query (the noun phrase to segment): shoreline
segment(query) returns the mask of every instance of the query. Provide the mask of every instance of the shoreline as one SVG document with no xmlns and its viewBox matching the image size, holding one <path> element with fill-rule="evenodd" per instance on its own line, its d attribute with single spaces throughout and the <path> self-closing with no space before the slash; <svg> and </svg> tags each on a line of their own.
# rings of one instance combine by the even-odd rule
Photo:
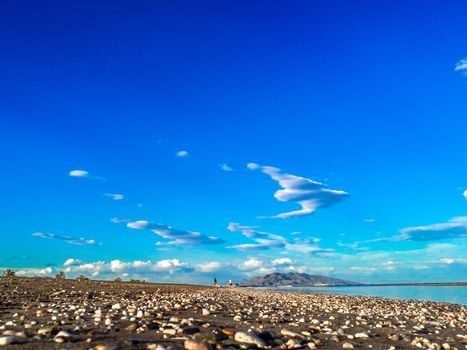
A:
<svg viewBox="0 0 467 350">
<path fill-rule="evenodd" d="M 284 349 L 339 349 L 368 348 L 385 350 L 423 347 L 435 350 L 462 349 L 467 345 L 465 326 L 467 308 L 462 305 L 437 302 L 391 299 L 333 294 L 310 294 L 292 291 L 287 293 L 243 288 L 218 288 L 206 286 L 100 281 L 85 281 L 32 278 L 15 278 L 8 281 L 0 279 L 0 349 L 84 349 L 107 350 L 130 349 L 167 350 L 232 350 L 261 348 Z"/>
<path fill-rule="evenodd" d="M 305 286 L 296 285 L 269 286 L 259 287 L 261 286 L 238 286 L 244 288 L 283 288 L 287 287 L 296 288 L 335 288 L 358 287 L 373 287 L 396 286 L 405 286 L 422 287 L 429 286 L 444 287 L 444 286 L 448 287 L 453 286 L 458 287 L 462 287 L 467 286 L 467 282 L 454 282 L 450 283 L 384 283 L 380 284 L 376 283 L 372 284 L 360 284 L 338 285 L 303 285 Z"/>
</svg>

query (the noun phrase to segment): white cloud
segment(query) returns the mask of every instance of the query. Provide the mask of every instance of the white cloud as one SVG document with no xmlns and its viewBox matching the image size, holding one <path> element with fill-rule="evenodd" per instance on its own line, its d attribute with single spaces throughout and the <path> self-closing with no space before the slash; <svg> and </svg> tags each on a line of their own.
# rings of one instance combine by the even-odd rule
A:
<svg viewBox="0 0 467 350">
<path fill-rule="evenodd" d="M 49 233 L 48 233 L 37 232 L 32 234 L 32 236 L 40 238 L 49 239 L 54 239 L 61 240 L 67 243 L 74 245 L 95 245 L 96 241 L 91 239 L 91 240 L 86 239 L 82 238 L 76 238 L 65 236 L 57 235 Z"/>
<path fill-rule="evenodd" d="M 318 246 L 315 240 L 307 240 L 309 239 L 300 240 L 296 239 L 294 242 L 285 244 L 285 248 L 286 250 L 292 252 L 296 252 L 304 254 L 323 254 L 333 252 L 333 250 L 331 249 L 325 249 Z"/>
<path fill-rule="evenodd" d="M 228 172 L 234 171 L 234 169 L 227 164 L 225 163 L 221 164 L 219 166 L 221 170 Z"/>
<path fill-rule="evenodd" d="M 238 223 L 234 222 L 230 222 L 227 227 L 228 230 L 232 232 L 240 232 L 246 237 L 251 238 L 264 237 L 268 237 L 270 234 L 266 232 L 256 231 L 257 226 L 245 226 L 241 225 Z"/>
<path fill-rule="evenodd" d="M 467 191 L 466 189 L 463 193 L 463 197 L 467 200 Z"/>
<path fill-rule="evenodd" d="M 212 272 L 218 270 L 222 267 L 222 264 L 220 262 L 214 261 L 210 261 L 212 262 L 209 262 L 197 265 L 197 270 L 205 273 Z"/>
<path fill-rule="evenodd" d="M 70 258 L 66 260 L 63 265 L 66 266 L 74 266 L 79 265 L 83 263 L 84 262 L 78 259 L 77 259 Z"/>
<path fill-rule="evenodd" d="M 176 154 L 176 156 L 181 158 L 186 157 L 190 154 L 187 151 L 183 150 L 179 151 Z"/>
<path fill-rule="evenodd" d="M 228 226 L 227 229 L 232 232 L 241 232 L 245 237 L 252 238 L 256 243 L 239 244 L 227 247 L 243 251 L 264 250 L 275 248 L 283 248 L 288 242 L 281 236 L 255 230 L 256 226 L 243 226 L 231 221 Z"/>
<path fill-rule="evenodd" d="M 224 243 L 226 241 L 213 236 L 207 236 L 202 233 L 180 230 L 167 225 L 159 224 L 144 220 L 133 221 L 127 220 L 122 220 L 114 218 L 111 222 L 127 222 L 127 227 L 134 229 L 143 229 L 151 231 L 161 237 L 169 240 L 169 242 L 156 242 L 157 245 L 189 246 L 220 244 Z"/>
<path fill-rule="evenodd" d="M 314 253 L 328 252 L 333 250 L 319 248 L 317 244 L 320 240 L 316 238 L 310 239 L 298 239 L 296 238 L 291 241 L 279 235 L 261 231 L 257 231 L 255 226 L 243 226 L 234 222 L 230 222 L 227 228 L 229 231 L 242 233 L 243 236 L 254 239 L 255 243 L 238 244 L 226 247 L 242 251 L 253 251 L 266 250 L 276 248 L 284 248 L 285 250 L 307 254 Z"/>
<path fill-rule="evenodd" d="M 36 276 L 46 276 L 50 275 L 53 271 L 54 270 L 50 267 L 48 267 L 43 269 L 37 268 L 29 268 L 23 269 L 16 271 L 16 275 L 21 276 L 27 276 L 31 277 Z"/>
<path fill-rule="evenodd" d="M 368 219 L 364 219 L 363 221 L 367 223 L 374 223 L 376 220 L 372 218 Z"/>
<path fill-rule="evenodd" d="M 263 267 L 264 262 L 255 258 L 249 258 L 249 259 L 240 264 L 239 267 L 242 270 L 251 270 L 258 269 L 262 267 Z"/>
<path fill-rule="evenodd" d="M 109 262 L 100 261 L 94 262 L 84 262 L 73 259 L 69 259 L 77 263 L 63 265 L 66 266 L 65 272 L 76 275 L 82 274 L 91 276 L 92 277 L 114 278 L 116 276 L 131 276 L 136 278 L 143 277 L 159 276 L 160 275 L 174 274 L 177 272 L 191 272 L 195 269 L 188 264 L 177 259 L 168 259 L 156 261 L 155 262 L 148 260 L 144 261 L 140 260 L 131 261 L 113 260 Z"/>
<path fill-rule="evenodd" d="M 288 242 L 284 237 L 266 232 L 259 231 L 255 230 L 256 226 L 243 226 L 233 222 L 228 225 L 227 230 L 234 232 L 241 232 L 245 237 L 252 238 L 256 243 L 241 244 L 228 247 L 233 248 L 239 250 L 247 251 L 254 250 L 265 250 L 273 248 L 281 248 L 285 247 Z"/>
<path fill-rule="evenodd" d="M 69 273 L 70 272 L 75 272 L 79 274 L 88 274 L 92 276 L 92 277 L 96 277 L 102 272 L 106 269 L 106 263 L 102 261 L 96 261 L 98 262 L 88 263 L 83 263 L 78 265 L 72 266 L 68 266 L 65 270 L 65 272 Z"/>
<path fill-rule="evenodd" d="M 455 71 L 457 71 L 465 75 L 467 74 L 467 58 L 463 58 L 465 59 L 462 59 L 458 62 L 457 63 L 455 67 Z"/>
<path fill-rule="evenodd" d="M 420 241 L 425 241 L 445 239 L 454 238 L 463 238 L 467 237 L 467 217 L 456 217 L 445 223 L 441 223 L 424 226 L 409 227 L 402 229 L 399 238 L 403 240 Z"/>
<path fill-rule="evenodd" d="M 104 197 L 105 196 L 117 201 L 119 200 L 123 200 L 125 197 L 125 195 L 116 193 L 104 193 Z"/>
<path fill-rule="evenodd" d="M 279 258 L 271 261 L 271 263 L 273 266 L 277 266 L 290 265 L 292 264 L 292 260 L 289 258 Z"/>
<path fill-rule="evenodd" d="M 76 169 L 77 170 L 72 170 L 67 174 L 72 177 L 76 177 L 92 179 L 99 180 L 105 180 L 105 178 L 100 176 L 91 175 L 88 171 Z"/>
<path fill-rule="evenodd" d="M 163 260 L 156 262 L 153 269 L 156 271 L 168 271 L 172 273 L 177 270 L 184 267 L 185 267 L 189 266 L 185 263 L 180 262 L 178 259 L 165 259 L 167 260 Z"/>
<path fill-rule="evenodd" d="M 381 242 L 398 240 L 400 236 L 395 236 L 397 237 L 379 237 L 360 241 L 356 241 L 351 243 L 346 243 L 338 242 L 338 245 L 344 247 L 358 248 L 359 246 L 364 244 Z"/>
<path fill-rule="evenodd" d="M 382 263 L 386 270 L 391 271 L 396 269 L 396 268 L 399 264 L 400 263 L 392 260 L 388 260 Z"/>
<path fill-rule="evenodd" d="M 85 170 L 71 170 L 69 173 L 70 176 L 75 177 L 89 177 L 89 172 Z"/>
<path fill-rule="evenodd" d="M 259 169 L 264 173 L 268 175 L 274 180 L 278 182 L 282 189 L 275 192 L 274 196 L 278 201 L 289 202 L 289 201 L 298 203 L 303 208 L 300 210 L 285 212 L 271 217 L 273 218 L 286 218 L 303 216 L 308 215 L 321 208 L 326 208 L 338 203 L 350 195 L 346 191 L 328 189 L 325 184 L 306 178 L 284 173 L 283 174 L 281 169 L 269 166 L 262 166 L 254 163 L 250 163 L 246 166 L 253 171 Z"/>
<path fill-rule="evenodd" d="M 96 279 L 111 280 L 117 277 L 128 279 L 141 279 L 160 282 L 195 283 L 210 283 L 214 272 L 219 277 L 221 283 L 230 279 L 236 281 L 273 272 L 283 272 L 287 271 L 306 272 L 312 271 L 329 272 L 331 268 L 318 267 L 310 268 L 306 266 L 294 266 L 288 263 L 293 260 L 286 258 L 271 260 L 260 257 L 251 256 L 243 261 L 235 259 L 227 262 L 211 261 L 199 261 L 193 262 L 183 261 L 175 257 L 167 259 L 153 261 L 149 260 L 132 260 L 128 261 L 116 259 L 108 261 L 98 261 L 86 262 L 76 258 L 69 258 L 64 262 L 62 267 L 34 268 L 13 269 L 21 271 L 19 275 L 28 276 L 49 276 L 59 270 L 63 270 L 70 279 L 82 275 Z"/>
</svg>

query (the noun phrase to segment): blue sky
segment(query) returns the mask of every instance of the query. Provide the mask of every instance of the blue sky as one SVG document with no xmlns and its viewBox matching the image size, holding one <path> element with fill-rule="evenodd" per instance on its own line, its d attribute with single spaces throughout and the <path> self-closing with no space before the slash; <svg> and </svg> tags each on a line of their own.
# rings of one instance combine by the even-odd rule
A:
<svg viewBox="0 0 467 350">
<path fill-rule="evenodd" d="M 0 133 L 2 246 L 0 267 L 11 267 L 25 275 L 52 275 L 64 269 L 70 277 L 83 274 L 100 278 L 143 278 L 156 281 L 209 283 L 213 277 L 238 280 L 274 271 L 301 271 L 367 282 L 466 281 L 467 173 L 465 132 L 467 125 L 467 49 L 466 4 L 458 1 L 411 1 L 397 4 L 392 1 L 293 1 L 162 2 L 84 1 L 7 1 L 0 5 L 1 48 Z"/>
</svg>

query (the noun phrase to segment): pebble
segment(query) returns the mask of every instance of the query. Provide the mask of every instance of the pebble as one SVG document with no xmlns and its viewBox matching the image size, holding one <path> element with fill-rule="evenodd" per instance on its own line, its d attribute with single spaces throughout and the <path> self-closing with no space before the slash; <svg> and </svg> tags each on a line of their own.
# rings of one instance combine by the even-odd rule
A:
<svg viewBox="0 0 467 350">
<path fill-rule="evenodd" d="M 55 328 L 53 327 L 46 327 L 38 329 L 37 334 L 40 335 L 48 335 L 54 332 Z"/>
<path fill-rule="evenodd" d="M 192 340 L 185 340 L 184 344 L 184 348 L 187 350 L 212 350 L 212 346 L 208 343 L 203 341 L 190 339 Z"/>
<path fill-rule="evenodd" d="M 62 330 L 55 335 L 54 340 L 55 342 L 60 343 L 62 343 L 71 340 L 72 336 L 73 338 L 72 334 L 71 334 L 67 332 Z"/>
<path fill-rule="evenodd" d="M 202 309 L 202 314 L 203 316 L 207 316 L 210 315 L 210 311 L 207 309 Z"/>
<path fill-rule="evenodd" d="M 4 337 L 0 337 L 0 346 L 2 346 L 12 344 L 14 343 L 16 339 L 14 337 L 10 336 L 2 336 Z"/>
<path fill-rule="evenodd" d="M 365 339 L 370 337 L 365 333 L 361 332 L 359 333 L 357 333 L 353 336 L 357 339 Z"/>
<path fill-rule="evenodd" d="M 351 343 L 347 342 L 345 342 L 342 344 L 342 348 L 347 349 L 353 349 L 354 347 Z"/>
<path fill-rule="evenodd" d="M 303 338 L 303 336 L 302 335 L 292 331 L 288 329 L 281 329 L 280 335 L 281 334 L 283 336 L 293 338 Z"/>
<path fill-rule="evenodd" d="M 234 340 L 240 343 L 242 343 L 254 345 L 258 347 L 258 348 L 262 348 L 266 347 L 266 343 L 260 338 L 254 334 L 252 333 L 240 332 L 236 332 L 235 335 Z"/>
</svg>

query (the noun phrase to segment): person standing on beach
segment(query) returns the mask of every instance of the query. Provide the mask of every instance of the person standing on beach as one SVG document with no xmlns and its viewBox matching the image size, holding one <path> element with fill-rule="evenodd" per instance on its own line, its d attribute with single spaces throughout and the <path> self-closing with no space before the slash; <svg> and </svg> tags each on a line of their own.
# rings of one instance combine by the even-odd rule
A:
<svg viewBox="0 0 467 350">
<path fill-rule="evenodd" d="M 213 282 L 214 287 L 217 287 L 218 286 L 217 282 L 217 278 L 215 276 L 214 279 L 214 284 Z"/>
</svg>

